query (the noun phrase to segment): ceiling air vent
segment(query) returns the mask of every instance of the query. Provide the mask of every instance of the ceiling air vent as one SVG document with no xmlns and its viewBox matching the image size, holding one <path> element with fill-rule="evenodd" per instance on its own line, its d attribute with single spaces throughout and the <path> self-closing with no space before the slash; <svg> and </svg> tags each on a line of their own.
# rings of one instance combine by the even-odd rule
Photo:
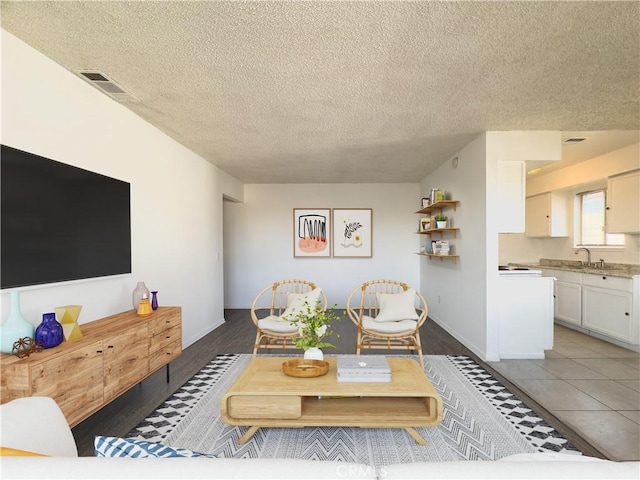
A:
<svg viewBox="0 0 640 480">
<path fill-rule="evenodd" d="M 79 71 L 76 72 L 79 76 L 117 101 L 122 102 L 137 102 L 139 100 L 129 93 L 127 92 L 120 86 L 106 75 L 98 71 Z"/>
<path fill-rule="evenodd" d="M 588 139 L 588 137 L 571 137 L 564 140 L 564 143 L 570 144 L 574 144 L 582 142 Z"/>
</svg>

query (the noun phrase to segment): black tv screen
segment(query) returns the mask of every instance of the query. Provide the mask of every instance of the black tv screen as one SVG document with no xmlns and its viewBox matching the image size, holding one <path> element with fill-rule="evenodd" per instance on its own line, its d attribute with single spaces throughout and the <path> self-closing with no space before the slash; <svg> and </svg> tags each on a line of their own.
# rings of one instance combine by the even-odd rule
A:
<svg viewBox="0 0 640 480">
<path fill-rule="evenodd" d="M 131 273 L 130 183 L 122 181 L 6 146 L 2 144 L 0 160 L 0 244 L 1 256 L 0 273 L 2 289 Z"/>
</svg>

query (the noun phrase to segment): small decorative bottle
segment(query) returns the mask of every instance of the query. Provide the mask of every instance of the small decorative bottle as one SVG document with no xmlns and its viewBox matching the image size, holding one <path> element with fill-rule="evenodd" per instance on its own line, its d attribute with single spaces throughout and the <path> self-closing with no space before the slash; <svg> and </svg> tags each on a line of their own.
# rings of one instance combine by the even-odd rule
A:
<svg viewBox="0 0 640 480">
<path fill-rule="evenodd" d="M 153 311 L 157 310 L 158 308 L 158 302 L 157 297 L 158 291 L 152 291 L 151 293 L 152 295 L 151 304 Z"/>
<path fill-rule="evenodd" d="M 20 300 L 18 291 L 10 291 L 11 307 L 8 318 L 0 327 L 0 352 L 12 354 L 13 344 L 20 339 L 26 337 L 33 338 L 34 332 L 34 326 L 24 318 L 20 310 Z"/>
<path fill-rule="evenodd" d="M 153 310 L 150 303 L 149 302 L 148 295 L 143 293 L 143 297 L 141 299 L 137 309 L 137 315 L 140 316 L 147 316 L 153 313 Z"/>
<path fill-rule="evenodd" d="M 35 340 L 41 343 L 46 348 L 52 348 L 62 343 L 64 337 L 62 325 L 56 320 L 55 313 L 45 313 L 41 324 L 35 329 Z"/>
<path fill-rule="evenodd" d="M 133 292 L 132 296 L 133 302 L 133 308 L 136 312 L 139 304 L 144 294 L 148 300 L 150 293 L 148 289 L 143 281 L 139 281 L 136 287 Z"/>
</svg>

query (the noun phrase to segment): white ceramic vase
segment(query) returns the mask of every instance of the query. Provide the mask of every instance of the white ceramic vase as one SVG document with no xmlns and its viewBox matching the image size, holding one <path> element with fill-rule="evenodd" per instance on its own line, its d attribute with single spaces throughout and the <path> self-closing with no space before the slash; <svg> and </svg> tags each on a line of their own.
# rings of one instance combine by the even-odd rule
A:
<svg viewBox="0 0 640 480">
<path fill-rule="evenodd" d="M 321 349 L 314 347 L 312 347 L 305 350 L 304 355 L 304 359 L 317 360 L 323 360 L 324 357 Z"/>
</svg>

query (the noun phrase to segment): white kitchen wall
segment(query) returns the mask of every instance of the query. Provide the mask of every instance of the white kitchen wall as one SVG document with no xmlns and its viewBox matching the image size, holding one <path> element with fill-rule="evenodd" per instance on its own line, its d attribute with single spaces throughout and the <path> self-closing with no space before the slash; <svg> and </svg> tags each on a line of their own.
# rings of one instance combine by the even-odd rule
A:
<svg viewBox="0 0 640 480">
<path fill-rule="evenodd" d="M 576 258 L 574 244 L 574 209 L 571 199 L 579 192 L 606 187 L 607 177 L 640 168 L 640 142 L 567 167 L 527 179 L 527 196 L 555 190 L 561 190 L 568 193 L 570 203 L 567 208 L 570 228 L 568 237 L 554 238 L 530 238 L 522 234 L 500 234 L 500 264 L 512 262 L 536 262 L 543 258 L 574 260 L 585 260 L 584 253 Z M 625 248 L 591 248 L 593 260 L 603 259 L 609 263 L 621 263 L 640 264 L 640 235 L 624 235 Z"/>
<path fill-rule="evenodd" d="M 364 281 L 383 278 L 402 280 L 419 289 L 419 257 L 415 254 L 419 248 L 419 235 L 415 234 L 419 217 L 414 212 L 419 209 L 421 200 L 419 184 L 280 184 L 276 185 L 258 184 L 245 185 L 244 203 L 224 202 L 224 217 L 225 308 L 249 309 L 256 294 L 273 281 L 291 278 L 298 278 L 313 281 L 325 290 L 330 303 L 343 308 L 350 291 Z M 371 258 L 293 258 L 293 208 L 373 208 L 373 252 Z"/>
<path fill-rule="evenodd" d="M 241 184 L 144 121 L 119 104 L 2 29 L 2 111 L 1 140 L 4 144 L 52 159 L 126 181 L 131 183 L 132 274 L 105 278 L 21 288 L 21 309 L 26 318 L 36 326 L 43 314 L 60 305 L 79 304 L 84 306 L 78 321 L 82 324 L 132 308 L 131 293 L 138 280 L 145 281 L 149 288 L 157 291 L 160 305 L 179 305 L 183 307 L 183 345 L 187 346 L 223 322 L 222 263 L 222 195 L 237 197 L 242 190 Z M 9 313 L 9 290 L 2 292 L 2 321 Z"/>
</svg>

